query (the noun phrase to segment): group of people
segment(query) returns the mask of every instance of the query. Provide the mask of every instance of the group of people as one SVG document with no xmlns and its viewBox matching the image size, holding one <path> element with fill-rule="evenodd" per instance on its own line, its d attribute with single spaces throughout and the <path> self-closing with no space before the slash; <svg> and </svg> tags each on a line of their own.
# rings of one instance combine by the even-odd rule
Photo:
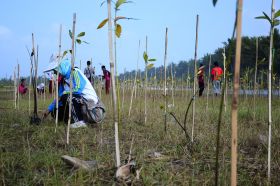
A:
<svg viewBox="0 0 280 186">
<path fill-rule="evenodd" d="M 214 64 L 214 66 L 211 71 L 211 78 L 213 86 L 213 91 L 216 96 L 221 93 L 221 82 L 223 71 L 221 67 L 219 65 L 217 61 L 215 61 Z M 202 64 L 200 64 L 197 74 L 199 89 L 199 96 L 202 96 L 204 89 L 205 85 L 204 82 L 204 70 L 205 66 Z"/>
<path fill-rule="evenodd" d="M 96 123 L 100 123 L 104 119 L 105 115 L 105 108 L 102 102 L 97 95 L 94 89 L 95 69 L 91 65 L 91 61 L 87 61 L 87 66 L 83 72 L 79 69 L 75 67 L 72 71 L 73 76 L 72 77 L 73 86 L 72 91 L 72 99 L 70 100 L 70 85 L 71 63 L 67 58 L 59 62 L 57 61 L 52 62 L 49 66 L 44 72 L 50 72 L 55 75 L 59 74 L 58 81 L 58 108 L 56 108 L 56 99 L 49 105 L 47 110 L 43 114 L 43 118 L 46 118 L 50 113 L 53 118 L 57 117 L 56 116 L 56 110 L 58 110 L 58 120 L 66 122 L 68 121 L 68 115 L 70 102 L 71 102 L 71 128 L 85 127 L 89 124 Z M 221 82 L 223 71 L 218 62 L 214 62 L 214 66 L 211 71 L 211 76 L 213 87 L 213 91 L 216 96 L 221 93 Z M 202 96 L 204 89 L 205 85 L 204 80 L 204 70 L 205 66 L 202 64 L 200 64 L 197 74 L 199 89 L 199 96 Z M 103 72 L 103 78 L 105 86 L 105 90 L 106 94 L 109 94 L 110 88 L 110 83 L 111 75 L 104 65 L 101 68 Z M 21 82 L 18 88 L 19 94 L 25 94 L 28 90 L 25 84 L 25 79 L 21 79 Z M 37 86 L 37 91 L 43 94 L 45 85 L 42 83 Z"/>
<path fill-rule="evenodd" d="M 18 87 L 18 93 L 22 95 L 26 94 L 28 90 L 27 86 L 26 85 L 26 79 L 24 78 L 23 77 L 20 81 L 20 83 Z M 36 88 L 38 93 L 41 94 L 43 94 L 45 90 L 45 85 L 44 83 L 40 83 Z"/>
<path fill-rule="evenodd" d="M 104 65 L 101 66 L 101 67 L 103 74 L 102 78 L 105 82 L 105 93 L 108 94 L 109 94 L 110 90 L 110 83 L 111 75 L 109 71 L 108 71 Z M 93 86 L 94 84 L 95 70 L 96 69 L 91 66 L 91 61 L 87 61 L 87 67 L 84 69 L 84 73 L 85 75 L 91 83 Z"/>
</svg>

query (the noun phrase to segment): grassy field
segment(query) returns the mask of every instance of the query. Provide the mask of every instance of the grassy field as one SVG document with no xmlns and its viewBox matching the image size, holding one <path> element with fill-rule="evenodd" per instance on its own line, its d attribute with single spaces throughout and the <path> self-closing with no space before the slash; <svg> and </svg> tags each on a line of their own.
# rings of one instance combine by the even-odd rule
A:
<svg viewBox="0 0 280 186">
<path fill-rule="evenodd" d="M 20 102 L 20 110 L 14 110 L 13 93 L 8 93 L 3 90 L 0 97 L 0 185 L 99 185 L 128 184 L 123 181 L 116 181 L 115 176 L 115 155 L 113 118 L 111 96 L 102 95 L 102 100 L 107 108 L 107 115 L 102 125 L 96 125 L 81 129 L 71 129 L 70 134 L 70 145 L 66 145 L 65 134 L 66 129 L 64 123 L 59 123 L 55 133 L 55 122 L 50 116 L 38 126 L 29 125 L 28 96 L 23 97 Z M 220 98 L 210 95 L 208 112 L 206 108 L 206 96 L 196 99 L 196 112 L 194 136 L 195 140 L 193 152 L 189 151 L 187 147 L 188 142 L 179 126 L 171 116 L 167 117 L 167 132 L 164 131 L 164 112 L 159 107 L 165 104 L 161 92 L 148 91 L 148 115 L 147 122 L 144 126 L 144 102 L 143 93 L 139 92 L 133 104 L 131 117 L 128 119 L 128 113 L 130 98 L 130 90 L 125 90 L 124 101 L 121 105 L 122 109 L 122 120 L 120 126 L 120 137 L 121 159 L 123 165 L 128 156 L 131 142 L 134 135 L 132 151 L 133 158 L 136 162 L 136 169 L 142 168 L 139 181 L 132 175 L 129 184 L 136 185 L 213 185 L 215 176 L 215 163 L 216 135 Z M 255 119 L 252 96 L 247 98 L 240 96 L 238 134 L 238 185 L 265 185 L 267 178 L 267 117 L 267 98 L 258 96 Z M 231 133 L 230 96 L 227 100 L 227 109 L 223 116 L 221 131 L 221 141 L 219 161 L 220 165 L 220 173 L 219 177 L 220 185 L 230 185 L 230 155 Z M 273 102 L 272 149 L 272 185 L 280 185 L 280 125 L 280 98 L 275 96 Z M 61 156 L 66 154 L 85 160 L 97 160 L 99 166 L 93 171 L 89 172 L 71 169 L 61 160 Z M 175 95 L 175 107 L 168 108 L 182 121 L 190 98 L 190 93 L 178 91 Z M 39 115 L 52 100 L 48 95 L 45 102 L 39 97 Z M 191 133 L 192 117 L 190 111 L 187 121 L 188 132 Z M 157 158 L 152 156 L 153 152 L 158 152 L 163 155 Z M 169 103 L 173 102 L 169 97 Z"/>
</svg>

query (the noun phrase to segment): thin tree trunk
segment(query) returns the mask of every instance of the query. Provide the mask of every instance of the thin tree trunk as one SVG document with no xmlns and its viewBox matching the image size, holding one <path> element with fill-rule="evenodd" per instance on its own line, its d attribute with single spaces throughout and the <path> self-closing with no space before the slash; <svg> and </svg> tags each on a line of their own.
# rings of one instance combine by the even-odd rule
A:
<svg viewBox="0 0 280 186">
<path fill-rule="evenodd" d="M 71 61 L 71 65 L 70 82 L 70 100 L 68 106 L 69 106 L 68 121 L 67 130 L 66 143 L 69 144 L 70 134 L 70 128 L 71 116 L 72 104 L 72 100 L 73 80 L 73 71 L 75 59 L 75 33 L 76 17 L 76 13 L 74 13 L 73 16 L 73 20 L 72 37 L 72 50 Z"/>
<path fill-rule="evenodd" d="M 231 118 L 232 122 L 232 130 L 231 151 L 231 186 L 236 186 L 237 184 L 237 140 L 238 112 L 238 102 L 239 88 L 240 68 L 241 49 L 241 45 L 242 39 L 241 41 L 242 21 L 242 14 L 243 0 L 238 0 L 237 9 L 237 24 L 236 45 L 235 59 L 234 82 L 234 86 L 232 104 L 232 114 Z"/>
<path fill-rule="evenodd" d="M 256 118 L 256 102 L 257 86 L 257 73 L 258 67 L 257 69 L 258 63 L 258 36 L 256 39 L 256 57 L 255 66 L 254 81 L 254 95 L 253 99 L 254 109 L 254 121 Z"/>
<path fill-rule="evenodd" d="M 59 71 L 57 71 L 56 86 L 56 114 L 55 125 L 56 123 L 55 128 L 55 132 L 56 132 L 58 121 L 58 107 L 59 97 L 58 93 L 59 89 L 58 83 L 59 84 L 58 80 L 59 78 Z M 60 23 L 59 38 L 59 45 L 58 56 L 55 58 L 58 58 L 57 61 L 58 64 L 60 64 L 61 56 L 60 58 L 61 52 L 61 40 L 62 30 L 62 26 Z"/>
<path fill-rule="evenodd" d="M 165 46 L 164 61 L 164 95 L 165 103 L 164 110 L 165 108 L 164 112 L 165 114 L 164 127 L 165 133 L 167 130 L 167 89 L 166 91 L 167 87 L 167 79 L 166 68 L 167 54 L 168 38 L 168 28 L 166 28 L 165 41 Z"/>
<path fill-rule="evenodd" d="M 118 129 L 117 107 L 117 100 L 115 82 L 115 76 L 114 61 L 112 37 L 112 27 L 111 8 L 111 0 L 107 0 L 108 16 L 108 34 L 109 52 L 110 68 L 111 74 L 112 86 L 113 92 L 112 90 L 113 104 L 113 111 L 114 109 L 113 115 L 114 119 L 115 135 L 115 141 L 116 159 L 116 166 L 119 167 L 120 165 L 120 155 Z"/>
<path fill-rule="evenodd" d="M 271 177 L 271 139 L 271 133 L 272 115 L 272 107 L 271 103 L 272 97 L 272 89 L 271 85 L 272 81 L 272 60 L 273 53 L 272 55 L 273 45 L 273 41 L 274 27 L 275 26 L 271 25 L 270 34 L 270 44 L 269 57 L 268 82 L 268 114 L 269 112 L 268 119 L 268 125 L 269 129 L 268 138 L 268 173 L 267 171 L 268 177 L 268 183 L 270 183 Z M 274 6 L 274 0 L 272 0 L 271 13 L 271 20 L 274 21 L 274 15 L 275 11 Z"/>
<path fill-rule="evenodd" d="M 197 15 L 196 18 L 196 37 L 195 46 L 194 63 L 194 70 L 193 87 L 193 96 L 195 96 L 196 88 L 196 79 L 197 69 L 196 65 L 197 61 L 197 53 L 198 37 L 198 33 L 199 19 L 199 15 Z M 194 98 L 192 108 L 192 132 L 191 139 L 192 143 L 194 139 L 194 133 L 195 117 L 195 104 L 196 102 Z"/>
</svg>

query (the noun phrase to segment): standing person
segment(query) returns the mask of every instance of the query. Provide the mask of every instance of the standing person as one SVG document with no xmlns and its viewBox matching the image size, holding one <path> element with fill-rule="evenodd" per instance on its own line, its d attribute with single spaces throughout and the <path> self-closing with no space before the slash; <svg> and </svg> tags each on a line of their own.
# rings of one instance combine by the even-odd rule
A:
<svg viewBox="0 0 280 186">
<path fill-rule="evenodd" d="M 103 79 L 105 79 L 105 86 L 106 94 L 109 94 L 110 84 L 110 73 L 107 69 L 106 71 L 106 68 L 103 64 L 102 68 L 103 74 Z"/>
<path fill-rule="evenodd" d="M 198 77 L 199 92 L 199 96 L 202 96 L 202 94 L 204 90 L 204 67 L 206 67 L 202 64 L 200 64 L 197 75 Z"/>
<path fill-rule="evenodd" d="M 37 87 L 37 90 L 38 94 L 43 94 L 45 90 L 45 84 L 44 83 L 40 83 Z"/>
<path fill-rule="evenodd" d="M 73 75 L 72 79 L 73 83 L 72 96 L 72 100 L 70 100 L 69 92 L 70 88 L 69 81 L 70 83 L 71 63 L 69 60 L 65 59 L 60 62 L 59 65 L 56 65 L 52 68 L 46 70 L 44 71 L 54 70 L 59 72 L 62 78 L 59 88 L 59 113 L 61 107 L 65 107 L 65 112 L 67 113 L 70 101 L 72 102 L 71 113 L 72 117 L 71 120 L 72 124 L 69 126 L 72 128 L 87 127 L 86 123 L 100 123 L 104 119 L 105 115 L 105 108 L 88 79 L 82 72 L 82 71 L 77 68 L 73 68 Z M 54 112 L 55 108 L 54 101 L 49 107 L 47 111 L 43 114 L 45 118 L 50 112 Z M 64 122 L 68 121 L 68 114 L 64 114 Z"/>
<path fill-rule="evenodd" d="M 94 82 L 95 70 L 91 65 L 91 61 L 87 61 L 87 66 L 84 70 L 84 72 L 85 76 L 86 76 L 93 86 L 94 86 Z"/>
<path fill-rule="evenodd" d="M 27 92 L 28 88 L 26 86 L 25 80 L 26 81 L 23 77 L 21 80 L 21 82 L 18 88 L 19 93 L 23 95 Z"/>
<path fill-rule="evenodd" d="M 212 80 L 213 84 L 213 90 L 215 95 L 218 96 L 216 95 L 221 94 L 221 80 L 223 72 L 222 68 L 218 66 L 220 65 L 218 63 L 216 60 L 214 63 L 214 68 L 212 68 L 211 75 Z"/>
</svg>

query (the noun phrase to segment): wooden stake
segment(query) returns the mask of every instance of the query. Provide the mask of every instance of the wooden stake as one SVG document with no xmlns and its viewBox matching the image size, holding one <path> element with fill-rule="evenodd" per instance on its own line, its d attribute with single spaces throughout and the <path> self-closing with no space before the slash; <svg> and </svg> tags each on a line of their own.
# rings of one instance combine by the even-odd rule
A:
<svg viewBox="0 0 280 186">
<path fill-rule="evenodd" d="M 164 111 L 165 115 L 164 126 L 165 133 L 167 130 L 167 89 L 166 91 L 167 87 L 167 75 L 166 68 L 167 58 L 167 54 L 168 38 L 168 28 L 166 28 L 165 39 L 165 46 L 164 61 L 164 96 L 165 102 Z"/>
<path fill-rule="evenodd" d="M 197 53 L 198 37 L 198 33 L 199 19 L 199 15 L 197 15 L 196 20 L 196 37 L 195 46 L 194 63 L 194 74 L 193 83 L 194 81 L 193 86 L 193 96 L 195 96 L 196 88 L 196 79 L 197 69 L 196 65 L 197 61 Z M 191 141 L 193 142 L 194 137 L 194 133 L 195 117 L 195 104 L 196 102 L 194 98 L 192 108 L 192 130 Z"/>
<path fill-rule="evenodd" d="M 223 76 L 225 85 L 226 83 L 227 85 L 226 78 L 226 69 L 227 71 L 226 66 L 226 60 L 225 47 L 223 50 L 223 63 L 224 69 L 223 72 L 224 70 Z M 226 113 L 226 103 L 227 105 L 226 98 L 226 94 L 224 94 L 224 110 Z"/>
<path fill-rule="evenodd" d="M 139 61 L 140 46 L 140 41 L 139 39 L 138 49 L 137 64 L 137 68 L 135 72 L 135 76 L 132 90 L 131 95 L 130 105 L 129 108 L 128 117 L 130 117 L 131 110 L 132 106 L 134 91 L 136 92 L 137 80 L 138 65 Z"/>
<path fill-rule="evenodd" d="M 17 81 L 16 72 L 16 68 L 15 66 L 14 73 L 14 92 L 15 90 L 14 97 L 14 104 L 16 110 L 17 108 L 17 95 L 19 91 L 18 90 Z"/>
<path fill-rule="evenodd" d="M 206 111 L 208 117 L 209 115 L 208 113 L 209 109 L 209 91 L 210 87 L 209 89 L 210 85 L 211 71 L 211 54 L 209 57 L 209 67 L 208 72 L 207 87 L 207 96 Z"/>
<path fill-rule="evenodd" d="M 147 68 L 147 63 L 145 66 L 145 81 L 144 96 L 144 124 L 146 124 L 147 120 L 147 107 L 146 109 L 147 105 L 146 107 L 147 103 L 147 88 L 148 80 L 147 73 L 148 69 Z M 148 37 L 146 35 L 146 50 L 145 50 L 147 55 L 148 55 L 147 50 L 148 41 Z"/>
<path fill-rule="evenodd" d="M 19 85 L 20 81 L 20 66 L 17 59 L 17 85 Z M 19 107 L 20 95 L 18 91 L 17 98 L 17 108 L 19 111 Z"/>
<path fill-rule="evenodd" d="M 238 112 L 238 102 L 239 88 L 240 68 L 241 49 L 241 45 L 242 39 L 241 41 L 242 21 L 242 14 L 243 0 L 238 0 L 237 9 L 237 28 L 236 43 L 235 60 L 234 81 L 234 85 L 232 103 L 232 130 L 231 151 L 231 186 L 236 186 L 237 184 L 237 140 Z"/>
<path fill-rule="evenodd" d="M 254 113 L 253 111 L 254 115 L 254 121 L 256 118 L 256 102 L 257 86 L 257 73 L 258 67 L 257 69 L 258 63 L 258 37 L 256 37 L 256 56 L 255 67 L 254 82 L 254 96 L 253 100 L 254 108 Z"/>
<path fill-rule="evenodd" d="M 58 107 L 59 97 L 58 93 L 59 89 L 58 83 L 59 85 L 58 79 L 59 81 L 59 72 L 57 69 L 56 89 L 56 112 L 55 127 L 55 132 L 56 132 L 58 121 Z M 62 24 L 60 24 L 59 37 L 59 47 L 57 59 L 57 63 L 60 64 L 61 56 L 61 42 L 62 28 Z"/>
<path fill-rule="evenodd" d="M 29 85 L 29 91 L 28 89 L 29 97 L 29 106 L 28 109 L 29 107 L 28 111 L 29 109 L 29 114 L 30 116 L 31 108 L 31 93 L 32 85 L 31 87 L 32 81 L 32 65 L 30 62 L 30 70 Z"/>
<path fill-rule="evenodd" d="M 73 72 L 75 57 L 74 50 L 75 52 L 75 33 L 76 17 L 76 13 L 74 13 L 73 16 L 73 21 L 72 38 L 72 50 L 71 61 L 71 65 L 70 82 L 70 95 L 69 108 L 68 119 L 67 132 L 66 139 L 66 143 L 69 144 L 70 127 L 71 117 L 72 100 L 73 80 L 72 81 L 73 76 Z"/>
</svg>

